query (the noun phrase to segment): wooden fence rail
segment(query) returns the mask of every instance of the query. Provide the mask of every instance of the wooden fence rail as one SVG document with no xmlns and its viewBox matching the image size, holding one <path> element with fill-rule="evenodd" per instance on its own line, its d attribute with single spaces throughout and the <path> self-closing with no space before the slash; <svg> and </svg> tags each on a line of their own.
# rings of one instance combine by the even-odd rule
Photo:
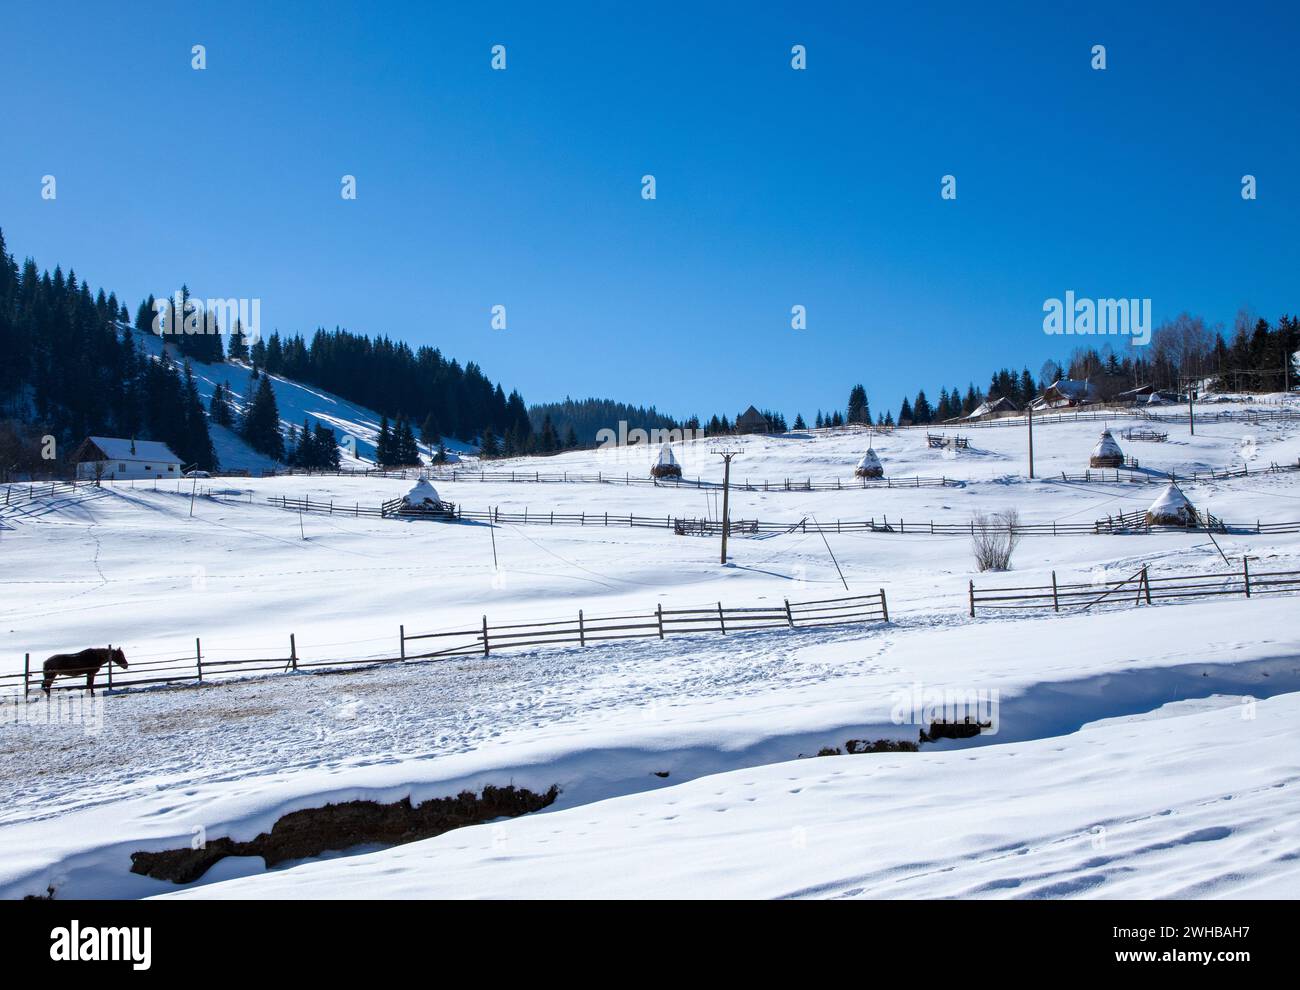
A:
<svg viewBox="0 0 1300 990">
<path fill-rule="evenodd" d="M 1034 412 L 1034 427 L 1066 423 L 1089 422 L 1108 422 L 1118 419 L 1131 418 L 1156 423 L 1188 423 L 1187 413 L 1170 410 L 1159 412 L 1143 407 L 1111 403 L 1099 408 L 1052 412 Z M 1195 412 L 1196 423 L 1234 422 L 1255 425 L 1266 422 L 1289 422 L 1300 419 L 1300 409 L 1282 408 L 1274 410 L 1220 410 L 1211 412 L 1203 408 L 1204 403 L 1198 403 Z M 1026 418 L 1023 413 L 984 420 L 947 420 L 940 425 L 965 429 L 992 428 L 1026 428 Z M 910 429 L 923 428 L 915 425 Z"/>
<path fill-rule="evenodd" d="M 456 482 L 492 482 L 530 484 L 595 484 L 695 490 L 722 490 L 722 482 L 693 478 L 661 478 L 645 477 L 627 472 L 622 474 L 603 472 L 592 474 L 517 470 L 489 471 L 434 466 L 396 471 L 310 471 L 295 469 L 281 474 L 350 477 L 373 477 Z M 944 477 L 903 477 L 814 479 L 810 477 L 773 480 L 734 479 L 729 486 L 734 491 L 773 493 L 873 489 L 910 489 L 963 486 L 964 482 Z"/>
<path fill-rule="evenodd" d="M 439 517 L 450 521 L 463 520 L 515 525 L 556 525 L 667 529 L 682 535 L 716 536 L 721 534 L 721 520 L 602 512 L 504 511 L 500 509 L 470 510 L 457 505 L 452 513 Z M 806 518 L 788 521 L 729 519 L 729 533 L 740 536 L 784 533 L 817 534 L 885 533 L 907 535 L 957 536 L 974 535 L 975 521 L 957 522 L 894 519 L 838 520 L 819 521 Z M 1016 523 L 1014 532 L 1021 536 L 1122 535 L 1172 533 L 1188 535 L 1198 529 L 1175 526 L 1153 526 L 1146 523 L 1144 513 L 1138 512 L 1087 522 Z M 399 515 L 383 506 L 374 507 L 274 496 L 267 499 L 273 506 L 291 511 L 350 516 L 386 517 Z M 1300 522 L 1250 522 L 1230 523 L 1211 516 L 1213 531 L 1227 535 L 1279 534 L 1300 532 Z"/>
<path fill-rule="evenodd" d="M 73 493 L 96 487 L 93 481 L 68 481 L 33 484 L 10 483 L 5 485 L 3 497 L 0 501 L 0 507 L 16 506 L 38 499 Z"/>
<path fill-rule="evenodd" d="M 974 617 L 979 609 L 1008 610 L 1049 608 L 1057 612 L 1067 609 L 1085 610 L 1103 604 L 1151 605 L 1155 601 L 1229 595 L 1251 597 L 1255 595 L 1280 592 L 1300 592 L 1300 571 L 1252 571 L 1246 557 L 1240 570 L 1206 573 L 1194 573 L 1151 576 L 1148 566 L 1123 579 L 1098 582 L 1061 584 L 1053 571 L 1051 586 L 976 588 L 973 579 L 968 586 L 969 615 Z"/>
<path fill-rule="evenodd" d="M 1252 472 L 1248 465 L 1243 464 L 1242 468 L 1181 474 L 1150 469 L 1139 470 L 1135 467 L 1125 467 L 1110 469 L 1087 469 L 1080 473 L 1070 474 L 1062 471 L 1060 480 L 1070 482 L 1123 482 L 1141 484 L 1166 484 L 1171 482 L 1185 484 L 1234 479 L 1274 473 L 1286 473 L 1300 471 L 1300 458 L 1296 464 L 1279 464 L 1274 462 L 1263 468 L 1257 468 Z"/>
<path fill-rule="evenodd" d="M 199 685 L 218 677 L 242 677 L 310 670 L 321 671 L 489 654 L 494 650 L 524 647 L 580 645 L 615 640 L 717 632 L 728 634 L 763 628 L 802 628 L 889 620 L 884 589 L 875 594 L 799 603 L 784 601 L 780 604 L 745 607 L 710 606 L 686 609 L 665 609 L 660 605 L 650 613 L 588 617 L 580 609 L 577 618 L 491 625 L 485 615 L 472 629 L 408 635 L 399 625 L 399 655 L 306 659 L 299 656 L 294 634 L 288 637 L 288 654 L 217 660 L 204 653 L 201 640 L 195 638 L 193 651 L 185 655 L 130 659 L 126 671 L 105 665 L 96 677 L 96 688 L 111 691 L 166 685 Z M 0 674 L 0 695 L 19 693 L 25 698 L 42 688 L 42 674 L 39 663 L 34 669 L 31 654 L 25 654 L 23 671 Z M 85 676 L 55 679 L 51 691 L 84 690 Z M 440 648 L 419 652 L 408 651 L 407 644 L 416 641 L 439 641 Z"/>
<path fill-rule="evenodd" d="M 403 626 L 400 635 L 401 658 L 408 660 L 491 654 L 492 650 L 508 646 L 584 645 L 597 641 L 643 638 L 665 638 L 669 635 L 712 632 L 727 634 L 765 628 L 803 628 L 861 622 L 888 621 L 888 606 L 883 588 L 876 594 L 802 603 L 785 600 L 780 604 L 751 607 L 729 607 L 722 605 L 684 609 L 657 608 L 653 612 L 613 616 L 587 617 L 581 609 L 573 619 L 491 625 L 485 615 L 481 624 L 458 630 L 407 634 Z M 413 653 L 407 644 L 422 642 L 428 647 Z"/>
</svg>

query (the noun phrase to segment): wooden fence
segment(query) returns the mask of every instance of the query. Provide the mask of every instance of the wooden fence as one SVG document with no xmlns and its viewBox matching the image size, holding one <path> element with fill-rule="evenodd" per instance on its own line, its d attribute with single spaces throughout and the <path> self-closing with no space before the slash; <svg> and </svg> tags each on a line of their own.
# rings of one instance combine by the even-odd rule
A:
<svg viewBox="0 0 1300 990">
<path fill-rule="evenodd" d="M 523 646 L 586 645 L 601 641 L 643 638 L 665 638 L 669 635 L 712 632 L 727 634 L 767 628 L 800 628 L 888 620 L 888 605 L 883 588 L 876 594 L 807 602 L 794 602 L 752 607 L 727 607 L 722 604 L 688 609 L 665 609 L 661 604 L 652 612 L 612 616 L 586 617 L 581 609 L 576 617 L 564 620 L 491 625 L 485 615 L 480 625 L 460 630 L 413 634 L 401 630 L 401 659 L 432 659 L 469 655 L 489 655 L 493 649 Z M 407 645 L 418 641 L 431 647 L 421 652 L 410 652 Z"/>
<path fill-rule="evenodd" d="M 34 484 L 7 484 L 4 488 L 4 497 L 0 504 L 0 508 L 24 504 L 37 499 L 69 494 L 95 487 L 94 482 L 73 480 Z"/>
<path fill-rule="evenodd" d="M 661 604 L 651 613 L 586 618 L 582 609 L 575 617 L 554 621 L 493 624 L 486 617 L 470 629 L 409 635 L 399 625 L 399 653 L 391 655 L 307 659 L 299 655 L 294 634 L 289 635 L 286 654 L 224 660 L 205 655 L 201 639 L 195 638 L 193 649 L 183 654 L 127 659 L 129 666 L 125 671 L 106 663 L 95 679 L 96 688 L 109 691 L 170 685 L 198 685 L 223 677 L 244 677 L 303 671 L 324 671 L 481 655 L 514 647 L 585 645 L 611 640 L 713 632 L 728 634 L 763 628 L 797 629 L 888 620 L 888 606 L 883 588 L 876 594 L 798 603 L 785 600 L 781 604 L 746 607 L 709 606 L 689 609 L 664 609 Z M 27 653 L 22 672 L 0 674 L 0 695 L 21 692 L 24 697 L 42 688 L 42 663 Z M 55 679 L 51 691 L 84 690 L 86 678 L 82 675 Z M 412 641 L 437 641 L 437 649 L 412 652 L 406 646 Z"/>
<path fill-rule="evenodd" d="M 671 516 L 646 516 L 605 512 L 505 511 L 498 508 L 471 510 L 455 505 L 453 514 L 437 517 L 451 521 L 465 520 L 514 525 L 555 525 L 667 529 L 681 535 L 720 536 L 721 520 Z M 837 534 L 868 533 L 945 536 L 974 535 L 975 523 L 926 520 L 876 519 L 819 521 L 806 518 L 781 522 L 731 518 L 729 533 L 744 536 L 790 533 Z M 1018 536 L 1062 536 L 1196 533 L 1198 529 L 1175 526 L 1152 526 L 1146 523 L 1144 513 L 1138 512 L 1087 522 L 1018 523 L 1012 528 Z M 377 507 L 274 496 L 267 499 L 274 506 L 292 511 L 350 516 L 393 517 L 401 514 Z M 1212 516 L 1214 532 L 1239 535 L 1300 533 L 1300 522 L 1255 522 L 1229 523 Z"/>
<path fill-rule="evenodd" d="M 548 474 L 536 471 L 470 471 L 458 469 L 429 470 L 430 479 L 453 482 L 558 483 L 609 484 L 607 485 L 721 490 L 723 486 L 721 481 L 707 481 L 700 478 L 658 478 L 634 476 L 629 472 L 620 477 L 611 473 L 582 474 L 566 472 Z M 964 482 L 944 477 L 913 477 L 802 479 L 761 480 L 735 479 L 729 484 L 732 491 L 777 493 L 786 492 L 835 491 L 882 488 L 887 489 L 910 489 L 962 486 Z"/>
<path fill-rule="evenodd" d="M 936 449 L 954 448 L 961 449 L 969 449 L 969 439 L 961 436 L 950 436 L 942 434 L 933 434 L 927 433 L 926 437 L 929 448 Z"/>
<path fill-rule="evenodd" d="M 1123 432 L 1123 438 L 1130 441 L 1155 442 L 1160 443 L 1168 441 L 1168 433 L 1159 431 L 1129 428 Z"/>
<path fill-rule="evenodd" d="M 1151 576 L 1147 565 L 1123 580 L 1060 584 L 1053 570 L 1051 586 L 985 588 L 977 589 L 972 579 L 968 588 L 969 614 L 974 618 L 977 608 L 1001 610 L 1034 609 L 1052 609 L 1057 612 L 1067 609 L 1086 610 L 1101 604 L 1126 605 L 1149 605 L 1160 600 L 1185 599 L 1209 596 L 1240 595 L 1248 598 L 1260 594 L 1283 592 L 1300 592 L 1300 571 L 1251 571 L 1248 558 L 1244 558 L 1241 570 L 1209 573 L 1197 573 Z"/>
<path fill-rule="evenodd" d="M 518 483 L 523 484 L 594 484 L 700 490 L 722 490 L 722 481 L 710 481 L 699 478 L 656 478 L 625 473 L 620 477 L 617 473 L 599 472 L 592 474 L 514 470 L 488 471 L 433 466 L 428 468 L 382 471 L 306 471 L 298 468 L 281 474 L 351 477 L 377 477 L 409 480 L 427 478 L 433 481 Z M 757 480 L 745 479 L 733 480 L 729 487 L 734 491 L 778 493 L 783 492 L 833 491 L 867 489 L 908 489 L 964 486 L 965 482 L 944 477 L 907 477 L 803 479 Z"/>
<path fill-rule="evenodd" d="M 1287 473 L 1300 471 L 1300 458 L 1296 464 L 1279 464 L 1273 461 L 1266 467 L 1253 471 L 1245 464 L 1240 468 L 1180 474 L 1149 469 L 1137 470 L 1137 462 L 1133 461 L 1131 466 L 1109 469 L 1087 469 L 1083 472 L 1072 474 L 1061 472 L 1059 479 L 1068 482 L 1124 482 L 1138 484 L 1162 484 L 1175 483 L 1188 484 L 1251 477 L 1267 474 Z"/>
<path fill-rule="evenodd" d="M 1188 423 L 1185 403 L 1181 405 L 1182 412 L 1175 411 L 1179 404 L 1171 403 L 1168 412 L 1157 412 L 1144 407 L 1135 407 L 1124 404 L 1106 404 L 1099 408 L 1068 410 L 1053 412 L 1034 412 L 1034 427 L 1066 423 L 1089 422 L 1105 422 L 1125 418 L 1133 418 L 1155 423 Z M 1196 423 L 1236 422 L 1257 425 L 1267 422 L 1290 422 L 1300 419 L 1300 410 L 1293 408 L 1282 408 L 1274 410 L 1232 410 L 1208 411 L 1199 403 L 1195 411 Z M 1026 415 L 1020 413 L 1009 416 L 978 420 L 963 419 L 944 421 L 943 425 L 963 428 L 1026 428 Z"/>
</svg>

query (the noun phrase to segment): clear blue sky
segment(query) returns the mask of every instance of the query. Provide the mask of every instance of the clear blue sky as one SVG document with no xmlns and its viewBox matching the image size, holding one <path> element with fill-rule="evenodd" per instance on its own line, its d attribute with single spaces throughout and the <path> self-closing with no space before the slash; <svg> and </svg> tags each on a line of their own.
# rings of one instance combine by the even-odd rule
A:
<svg viewBox="0 0 1300 990">
<path fill-rule="evenodd" d="M 135 303 L 186 281 L 198 296 L 261 297 L 264 331 L 339 326 L 441 347 L 536 401 L 594 393 L 684 413 L 735 412 L 750 403 L 806 414 L 844 404 L 851 384 L 864 382 L 875 408 L 896 407 L 903 394 L 986 379 L 1001 364 L 1038 366 L 1079 341 L 1042 335 L 1042 301 L 1065 294 L 1152 297 L 1157 322 L 1185 309 L 1228 324 L 1243 304 L 1270 318 L 1300 308 L 1300 126 L 1296 4 L 904 4 L 752 3 L 574 4 L 5 3 L 0 51 L 0 223 L 13 250 L 51 268 L 56 261 Z M 490 329 L 489 308 L 507 305 L 509 331 Z M 490 70 L 491 45 L 507 45 L 508 70 Z M 808 331 L 789 329 L 793 304 L 808 307 Z M 807 45 L 808 70 L 790 69 L 790 47 Z M 340 176 L 357 176 L 358 200 L 340 199 Z M 58 200 L 40 199 L 41 175 L 57 176 Z M 642 201 L 639 178 L 655 174 L 659 199 Z M 1244 173 L 1258 176 L 1258 201 L 1239 196 Z M 956 175 L 958 200 L 940 200 L 943 174 Z M 1092 45 L 1107 45 L 1107 70 L 1090 69 Z M 207 70 L 190 69 L 194 43 L 207 45 Z"/>
</svg>

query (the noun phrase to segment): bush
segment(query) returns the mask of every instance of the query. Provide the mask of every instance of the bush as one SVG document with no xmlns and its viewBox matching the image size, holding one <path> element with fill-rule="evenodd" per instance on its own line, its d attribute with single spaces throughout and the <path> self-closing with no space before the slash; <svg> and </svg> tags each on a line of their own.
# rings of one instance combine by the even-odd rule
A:
<svg viewBox="0 0 1300 990">
<path fill-rule="evenodd" d="M 977 513 L 973 520 L 972 548 L 979 571 L 1005 571 L 1010 569 L 1012 556 L 1021 538 L 1017 531 L 1019 519 L 1017 510 L 1011 509 L 1003 512 L 990 514 Z"/>
</svg>

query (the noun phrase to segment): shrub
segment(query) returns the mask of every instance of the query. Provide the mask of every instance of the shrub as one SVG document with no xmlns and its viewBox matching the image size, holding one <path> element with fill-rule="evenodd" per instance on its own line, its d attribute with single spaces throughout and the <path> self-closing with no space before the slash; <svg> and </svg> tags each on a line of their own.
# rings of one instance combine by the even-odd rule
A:
<svg viewBox="0 0 1300 990">
<path fill-rule="evenodd" d="M 1005 571 L 1010 569 L 1012 556 L 1021 538 L 1018 532 L 1019 520 L 1017 509 L 1010 509 L 1003 512 L 990 514 L 978 513 L 973 518 L 972 548 L 979 571 Z"/>
</svg>

